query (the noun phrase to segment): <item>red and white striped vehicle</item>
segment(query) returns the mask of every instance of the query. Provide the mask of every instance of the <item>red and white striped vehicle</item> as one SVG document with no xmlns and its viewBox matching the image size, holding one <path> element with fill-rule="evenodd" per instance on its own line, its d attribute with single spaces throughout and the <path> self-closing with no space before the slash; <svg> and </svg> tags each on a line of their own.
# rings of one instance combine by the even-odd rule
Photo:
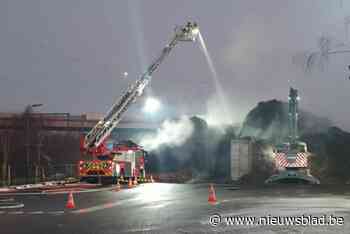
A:
<svg viewBox="0 0 350 234">
<path fill-rule="evenodd" d="M 308 167 L 308 158 L 310 154 L 307 150 L 307 145 L 303 142 L 298 142 L 294 145 L 290 145 L 289 143 L 285 143 L 281 145 L 276 146 L 274 153 L 275 164 L 277 169 L 282 170 L 290 168 L 303 168 L 307 169 Z"/>
</svg>

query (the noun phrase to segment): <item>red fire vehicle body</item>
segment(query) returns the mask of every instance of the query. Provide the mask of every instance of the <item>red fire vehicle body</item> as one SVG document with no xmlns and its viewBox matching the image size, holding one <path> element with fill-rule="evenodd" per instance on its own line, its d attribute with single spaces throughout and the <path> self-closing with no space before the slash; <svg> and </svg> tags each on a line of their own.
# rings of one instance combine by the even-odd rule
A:
<svg viewBox="0 0 350 234">
<path fill-rule="evenodd" d="M 87 152 L 81 144 L 81 151 L 86 159 L 79 161 L 79 173 L 81 180 L 90 181 L 97 181 L 100 179 L 104 181 L 116 181 L 116 179 L 121 178 L 127 179 L 130 178 L 135 178 L 139 179 L 145 177 L 145 160 L 146 152 L 138 145 L 131 141 L 124 141 L 114 145 L 111 149 L 106 146 L 106 142 L 104 142 L 97 148 L 93 148 Z"/>
</svg>

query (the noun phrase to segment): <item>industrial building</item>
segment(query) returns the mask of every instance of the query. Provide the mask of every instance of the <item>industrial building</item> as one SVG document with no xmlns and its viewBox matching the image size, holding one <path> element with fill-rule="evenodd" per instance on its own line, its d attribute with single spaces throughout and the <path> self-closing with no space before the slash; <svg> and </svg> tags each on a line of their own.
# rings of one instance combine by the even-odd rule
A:
<svg viewBox="0 0 350 234">
<path fill-rule="evenodd" d="M 254 141 L 253 139 L 249 138 L 241 138 L 239 139 L 234 139 L 231 141 L 230 160 L 230 166 L 231 178 L 234 182 L 235 181 L 239 180 L 242 176 L 246 175 L 251 172 L 253 164 L 253 156 L 255 152 Z"/>
</svg>

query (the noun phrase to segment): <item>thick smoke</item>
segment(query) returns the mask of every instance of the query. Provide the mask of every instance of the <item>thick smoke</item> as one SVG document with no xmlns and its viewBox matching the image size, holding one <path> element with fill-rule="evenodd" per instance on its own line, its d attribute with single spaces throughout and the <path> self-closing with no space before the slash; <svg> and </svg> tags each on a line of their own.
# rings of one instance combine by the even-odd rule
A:
<svg viewBox="0 0 350 234">
<path fill-rule="evenodd" d="M 179 120 L 165 120 L 155 134 L 149 134 L 145 136 L 141 140 L 140 144 L 147 150 L 153 150 L 157 149 L 160 145 L 177 146 L 182 145 L 192 134 L 193 130 L 193 126 L 190 119 L 186 116 L 182 116 Z"/>
<path fill-rule="evenodd" d="M 272 162 L 273 162 L 274 158 L 273 153 L 273 147 L 269 144 L 265 144 L 260 148 L 261 154 L 265 160 Z"/>
</svg>

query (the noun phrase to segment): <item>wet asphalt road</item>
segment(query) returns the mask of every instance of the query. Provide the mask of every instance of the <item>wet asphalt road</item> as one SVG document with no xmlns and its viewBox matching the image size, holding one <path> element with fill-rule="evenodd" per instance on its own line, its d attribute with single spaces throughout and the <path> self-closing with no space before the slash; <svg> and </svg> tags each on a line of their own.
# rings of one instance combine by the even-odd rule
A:
<svg viewBox="0 0 350 234">
<path fill-rule="evenodd" d="M 14 198 L 16 202 L 23 203 L 25 207 L 13 209 L 0 209 L 0 223 L 1 233 L 7 234 L 16 233 L 54 234 L 59 233 L 95 234 L 134 233 L 269 233 L 350 233 L 350 187 L 330 187 L 288 186 L 252 188 L 237 188 L 226 185 L 215 185 L 218 202 L 215 206 L 208 204 L 208 184 L 165 184 L 155 183 L 141 185 L 132 189 L 124 189 L 118 192 L 110 191 L 104 191 L 74 194 L 76 208 L 72 210 L 65 209 L 68 194 L 30 195 L 8 196 L 0 195 L 0 203 L 2 199 Z M 223 218 L 221 223 L 214 227 L 209 224 L 209 216 L 216 213 L 224 217 L 229 216 L 250 216 L 255 217 L 312 215 L 313 217 L 325 215 L 331 215 L 344 218 L 344 225 L 300 225 L 296 226 L 276 225 L 226 225 Z"/>
</svg>

